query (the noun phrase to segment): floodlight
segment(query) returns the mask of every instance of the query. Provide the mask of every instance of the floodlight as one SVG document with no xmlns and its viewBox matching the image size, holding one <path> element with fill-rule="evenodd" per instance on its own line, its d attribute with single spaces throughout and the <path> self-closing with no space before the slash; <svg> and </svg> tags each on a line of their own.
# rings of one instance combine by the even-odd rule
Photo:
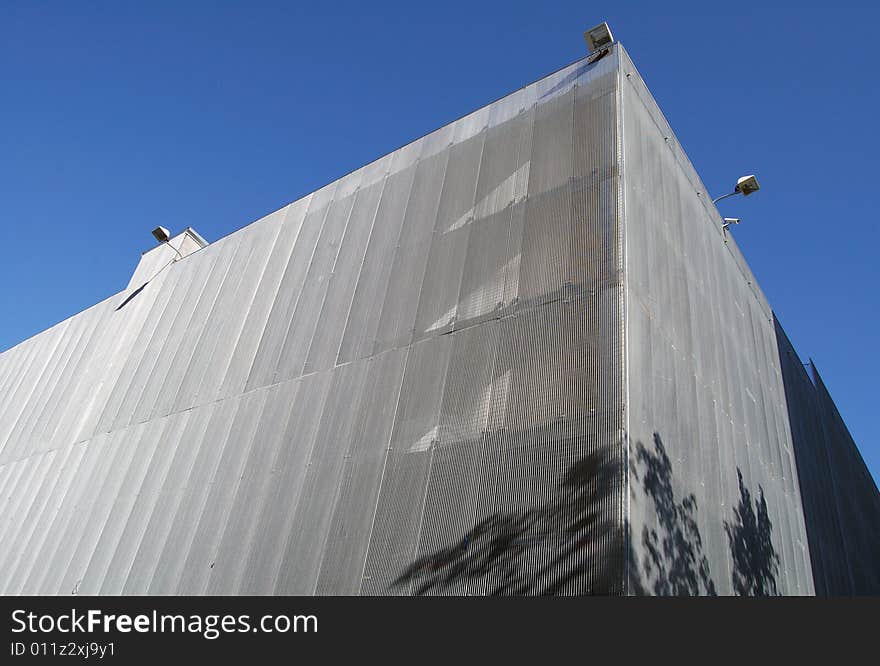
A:
<svg viewBox="0 0 880 666">
<path fill-rule="evenodd" d="M 589 51 L 591 53 L 595 52 L 613 43 L 613 37 L 607 22 L 602 23 L 588 30 L 583 34 Z"/>
<path fill-rule="evenodd" d="M 173 261 L 184 258 L 178 249 L 170 244 L 170 233 L 168 229 L 160 226 L 152 231 L 152 234 L 159 243 L 166 244 L 174 250 L 177 256 Z"/>
<path fill-rule="evenodd" d="M 736 192 L 741 192 L 745 197 L 761 188 L 760 187 L 755 175 L 747 175 L 749 176 L 744 176 L 738 179 L 735 189 Z"/>
<path fill-rule="evenodd" d="M 740 194 L 746 196 L 759 190 L 760 188 L 759 184 L 755 175 L 747 175 L 739 178 L 733 192 L 720 196 L 712 201 L 716 204 L 723 199 Z"/>
<path fill-rule="evenodd" d="M 161 243 L 167 243 L 170 238 L 170 234 L 169 230 L 161 226 L 160 226 L 152 231 L 152 234 L 157 241 Z"/>
</svg>

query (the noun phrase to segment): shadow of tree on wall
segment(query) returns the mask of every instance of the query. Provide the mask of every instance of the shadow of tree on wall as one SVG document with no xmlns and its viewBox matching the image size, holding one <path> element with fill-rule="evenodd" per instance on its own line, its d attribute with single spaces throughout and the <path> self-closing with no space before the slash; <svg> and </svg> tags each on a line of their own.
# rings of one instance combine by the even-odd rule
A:
<svg viewBox="0 0 880 666">
<path fill-rule="evenodd" d="M 767 506 L 762 487 L 759 485 L 758 497 L 753 499 L 752 493 L 745 485 L 741 470 L 737 468 L 740 497 L 739 504 L 734 510 L 735 519 L 731 522 L 724 521 L 724 527 L 727 534 L 732 560 L 732 569 L 731 573 L 733 589 L 736 594 L 744 596 L 774 596 L 779 594 L 776 580 L 779 570 L 780 558 L 772 543 L 772 524 L 769 518 Z"/>
<path fill-rule="evenodd" d="M 392 587 L 413 581 L 415 594 L 437 593 L 468 581 L 489 595 L 618 594 L 622 592 L 622 578 L 619 530 L 613 524 L 613 508 L 620 503 L 612 495 L 618 468 L 604 453 L 591 453 L 569 466 L 548 502 L 531 509 L 499 511 L 481 520 L 456 543 L 416 560 L 393 582 Z"/>
<path fill-rule="evenodd" d="M 709 563 L 703 551 L 702 539 L 696 519 L 698 507 L 695 495 L 691 493 L 679 500 L 674 496 L 672 466 L 659 433 L 654 433 L 652 451 L 638 441 L 635 452 L 635 461 L 641 475 L 633 468 L 634 479 L 641 483 L 646 494 L 653 502 L 659 524 L 655 528 L 643 527 L 642 542 L 645 552 L 642 564 L 646 580 L 638 583 L 638 577 L 631 577 L 636 592 L 678 596 L 699 595 L 716 595 L 716 588 L 710 574 Z"/>
<path fill-rule="evenodd" d="M 632 463 L 633 482 L 639 483 L 653 505 L 657 520 L 653 527 L 644 526 L 641 536 L 642 558 L 640 563 L 631 544 L 624 558 L 624 532 L 615 522 L 620 465 L 606 451 L 588 454 L 569 467 L 547 501 L 531 509 L 508 508 L 479 520 L 460 540 L 414 561 L 392 582 L 392 587 L 412 583 L 415 595 L 461 591 L 462 584 L 490 595 L 623 594 L 623 562 L 627 562 L 630 593 L 670 596 L 717 595 L 697 520 L 698 504 L 694 493 L 678 496 L 673 485 L 673 468 L 660 435 L 654 432 L 652 448 L 637 442 Z M 740 595 L 776 595 L 780 559 L 771 542 L 772 525 L 762 487 L 756 499 L 746 486 L 738 468 L 740 499 L 732 521 L 723 523 L 731 547 L 733 591 Z"/>
</svg>

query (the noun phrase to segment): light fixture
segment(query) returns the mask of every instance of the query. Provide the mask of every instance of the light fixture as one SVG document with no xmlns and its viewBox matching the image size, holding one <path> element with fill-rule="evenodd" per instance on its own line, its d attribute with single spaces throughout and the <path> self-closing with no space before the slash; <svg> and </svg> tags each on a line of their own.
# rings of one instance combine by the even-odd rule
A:
<svg viewBox="0 0 880 666">
<path fill-rule="evenodd" d="M 154 237 L 159 243 L 167 245 L 173 249 L 177 256 L 174 260 L 181 259 L 184 257 L 179 250 L 170 244 L 170 233 L 168 229 L 159 225 L 158 227 L 151 232 Z"/>
<path fill-rule="evenodd" d="M 734 196 L 738 194 L 742 194 L 746 196 L 759 190 L 760 188 L 759 184 L 755 175 L 748 175 L 739 178 L 733 192 L 721 196 L 713 200 L 713 205 L 726 198 Z"/>
<path fill-rule="evenodd" d="M 745 176 L 738 179 L 735 191 L 740 192 L 745 196 L 746 196 L 760 189 L 759 183 L 754 175 L 748 175 L 750 176 Z"/>
<path fill-rule="evenodd" d="M 591 54 L 605 48 L 613 43 L 613 37 L 607 22 L 602 23 L 584 32 L 584 36 L 588 49 Z"/>
</svg>

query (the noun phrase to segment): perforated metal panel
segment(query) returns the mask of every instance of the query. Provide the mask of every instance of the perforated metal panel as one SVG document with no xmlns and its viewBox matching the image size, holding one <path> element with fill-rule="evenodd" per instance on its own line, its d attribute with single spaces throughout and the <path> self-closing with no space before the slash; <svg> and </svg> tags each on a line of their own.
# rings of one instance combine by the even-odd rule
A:
<svg viewBox="0 0 880 666">
<path fill-rule="evenodd" d="M 880 511 L 880 494 L 813 363 L 804 366 L 777 320 L 776 331 L 797 470 L 801 491 L 815 587 L 818 594 L 838 596 L 880 593 L 880 577 L 876 565 L 880 552 L 880 541 L 873 526 Z"/>
<path fill-rule="evenodd" d="M 790 467 L 792 440 L 784 424 L 786 406 L 770 308 L 745 267 L 706 191 L 627 56 L 621 58 L 622 139 L 625 216 L 629 471 L 629 588 L 634 592 L 657 594 L 812 594 L 814 590 L 797 478 Z"/>
<path fill-rule="evenodd" d="M 3 593 L 160 594 L 448 594 L 798 593 L 829 592 L 876 589 L 876 547 L 866 517 L 877 516 L 876 493 L 824 388 L 796 373 L 770 309 L 731 238 L 723 236 L 703 187 L 627 56 L 619 46 L 595 63 L 579 61 L 484 107 L 175 262 L 148 251 L 127 289 L 0 355 L 0 589 Z M 747 551 L 755 543 L 767 544 L 757 573 Z M 759 526 L 769 538 L 756 543 L 746 524 Z"/>
<path fill-rule="evenodd" d="M 363 593 L 515 591 L 491 573 L 437 587 L 406 573 L 415 562 L 462 540 L 494 512 L 508 512 L 524 499 L 517 488 L 531 488 L 528 512 L 555 514 L 568 467 L 601 450 L 610 465 L 620 465 L 622 380 L 616 159 L 615 57 L 593 65 L 578 62 L 462 118 L 164 269 L 138 293 L 132 288 L 0 356 L 0 382 L 13 401 L 4 408 L 1 477 L 17 500 L 10 506 L 37 522 L 9 521 L 5 530 L 28 538 L 10 553 L 4 589 L 138 593 Z M 523 557 L 516 567 L 534 582 L 519 591 L 592 591 L 563 569 L 584 569 L 577 557 L 549 572 L 558 535 L 546 541 L 542 557 Z M 621 531 L 620 484 L 601 511 L 611 531 Z M 92 398 L 85 410 L 79 397 L 62 411 L 53 408 L 63 391 Z M 603 557 L 620 569 L 622 549 Z M 34 553 L 54 568 L 32 567 Z M 92 507 L 89 516 L 73 513 L 76 504 Z M 606 589 L 622 590 L 620 575 Z"/>
</svg>

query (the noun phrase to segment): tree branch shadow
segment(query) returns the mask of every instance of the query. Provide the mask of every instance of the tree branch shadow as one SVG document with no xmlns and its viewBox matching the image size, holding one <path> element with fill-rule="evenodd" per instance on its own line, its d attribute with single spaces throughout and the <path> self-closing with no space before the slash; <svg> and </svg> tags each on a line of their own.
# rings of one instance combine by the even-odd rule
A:
<svg viewBox="0 0 880 666">
<path fill-rule="evenodd" d="M 641 477 L 633 470 L 635 480 L 641 482 L 643 489 L 654 505 L 658 525 L 649 528 L 646 524 L 642 532 L 642 543 L 645 553 L 642 562 L 644 573 L 647 580 L 639 583 L 639 589 L 658 595 L 688 596 L 704 594 L 713 596 L 717 594 L 710 572 L 708 560 L 703 551 L 703 542 L 696 518 L 698 507 L 697 500 L 693 492 L 680 499 L 674 493 L 672 466 L 659 433 L 654 433 L 651 451 L 640 442 L 636 445 L 635 460 L 641 471 Z"/>
<path fill-rule="evenodd" d="M 759 484 L 758 498 L 754 498 L 744 482 L 741 470 L 737 468 L 740 498 L 738 506 L 734 510 L 735 521 L 724 521 L 724 528 L 728 538 L 732 561 L 731 575 L 733 588 L 736 594 L 744 596 L 775 596 L 779 594 L 776 581 L 779 570 L 780 558 L 772 543 L 772 525 L 769 516 L 763 489 Z"/>
<path fill-rule="evenodd" d="M 622 590 L 622 542 L 609 509 L 616 504 L 612 491 L 619 466 L 603 451 L 588 454 L 571 465 L 555 488 L 549 500 L 531 509 L 511 509 L 496 512 L 478 521 L 458 542 L 417 559 L 401 573 L 391 586 L 397 586 L 413 582 L 415 594 L 441 593 L 469 582 L 469 587 L 483 589 L 487 595 L 547 595 L 560 594 L 603 595 L 620 594 Z"/>
<path fill-rule="evenodd" d="M 659 433 L 654 434 L 651 448 L 638 441 L 634 450 L 632 475 L 654 507 L 656 523 L 641 530 L 641 562 L 614 516 L 618 502 L 620 465 L 607 447 L 581 457 L 566 470 L 547 501 L 531 509 L 505 508 L 481 519 L 456 542 L 413 561 L 392 583 L 394 587 L 412 583 L 414 594 L 459 593 L 462 587 L 481 590 L 490 595 L 538 595 L 561 594 L 607 595 L 624 593 L 623 566 L 627 566 L 628 593 L 670 596 L 717 595 L 697 518 L 699 506 L 694 492 L 680 497 L 674 488 L 672 464 Z M 754 499 L 738 469 L 740 499 L 732 521 L 723 521 L 731 552 L 733 591 L 740 595 L 776 595 L 780 559 L 771 541 L 772 528 L 762 487 Z"/>
</svg>

